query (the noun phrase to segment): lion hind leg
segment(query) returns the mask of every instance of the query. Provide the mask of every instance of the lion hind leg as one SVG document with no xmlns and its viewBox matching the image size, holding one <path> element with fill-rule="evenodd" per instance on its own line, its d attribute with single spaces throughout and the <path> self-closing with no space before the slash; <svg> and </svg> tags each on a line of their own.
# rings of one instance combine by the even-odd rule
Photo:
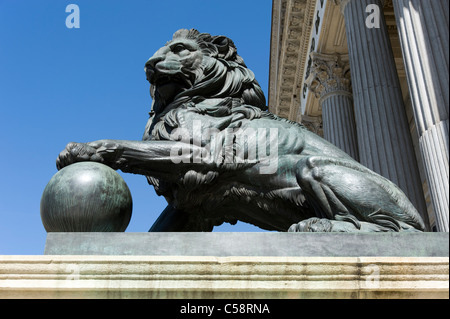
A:
<svg viewBox="0 0 450 319">
<path fill-rule="evenodd" d="M 325 184 L 321 184 L 321 187 L 326 196 L 328 202 L 328 206 L 330 210 L 329 214 L 333 217 L 331 218 L 338 221 L 347 222 L 351 223 L 358 231 L 361 227 L 360 221 L 356 217 L 352 215 L 344 204 L 338 199 L 336 195 L 329 186 Z"/>
<path fill-rule="evenodd" d="M 336 194 L 328 184 L 323 182 L 323 177 L 320 168 L 316 166 L 316 157 L 310 157 L 305 160 L 297 177 L 300 185 L 304 190 L 309 191 L 314 194 L 314 200 L 321 209 L 320 216 L 324 216 L 331 220 L 335 220 L 343 222 L 347 222 L 353 225 L 350 229 L 358 230 L 361 226 L 360 221 L 350 213 L 348 209 L 342 201 L 338 198 Z M 326 222 L 326 218 L 321 220 L 323 221 L 316 225 L 317 220 L 313 218 L 309 222 L 303 223 L 298 227 L 307 229 L 310 224 L 317 228 L 319 224 L 322 225 L 323 231 L 331 231 L 331 226 Z"/>
<path fill-rule="evenodd" d="M 310 156 L 300 160 L 297 165 L 297 180 L 300 186 L 310 200 L 315 202 L 322 211 L 317 213 L 317 217 L 327 217 L 331 222 L 312 220 L 302 224 L 296 229 L 321 228 L 325 231 L 401 231 L 417 228 L 422 229 L 418 213 L 402 192 L 392 183 L 355 162 L 344 161 L 339 159 L 316 156 Z"/>
</svg>

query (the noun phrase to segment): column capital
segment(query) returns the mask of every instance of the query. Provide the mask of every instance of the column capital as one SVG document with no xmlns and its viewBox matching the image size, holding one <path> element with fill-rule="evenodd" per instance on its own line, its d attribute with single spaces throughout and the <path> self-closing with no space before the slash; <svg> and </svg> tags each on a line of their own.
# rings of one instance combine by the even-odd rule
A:
<svg viewBox="0 0 450 319">
<path fill-rule="evenodd" d="M 351 82 L 350 67 L 348 55 L 334 54 L 327 54 L 312 52 L 311 55 L 312 63 L 310 75 L 306 80 L 306 83 L 309 88 L 316 96 L 322 100 L 330 96 L 338 94 L 339 95 L 346 95 L 351 96 L 352 94 Z"/>
</svg>

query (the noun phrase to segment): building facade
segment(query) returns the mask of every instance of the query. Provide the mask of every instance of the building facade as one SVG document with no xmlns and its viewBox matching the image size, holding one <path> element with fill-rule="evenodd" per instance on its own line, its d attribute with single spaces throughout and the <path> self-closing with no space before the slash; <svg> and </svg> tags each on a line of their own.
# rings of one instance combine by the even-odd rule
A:
<svg viewBox="0 0 450 319">
<path fill-rule="evenodd" d="M 449 127 L 448 119 L 449 105 L 449 11 L 448 0 L 423 1 L 419 0 L 273 0 L 269 92 L 269 103 L 270 111 L 281 116 L 301 123 L 342 149 L 364 165 L 394 182 L 404 191 L 421 214 L 430 231 L 449 232 Z"/>
</svg>

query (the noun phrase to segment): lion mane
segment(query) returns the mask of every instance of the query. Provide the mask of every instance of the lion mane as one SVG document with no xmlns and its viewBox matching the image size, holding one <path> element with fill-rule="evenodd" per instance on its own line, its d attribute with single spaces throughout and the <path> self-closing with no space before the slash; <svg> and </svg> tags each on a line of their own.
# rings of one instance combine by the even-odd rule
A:
<svg viewBox="0 0 450 319">
<path fill-rule="evenodd" d="M 244 118 L 250 120 L 267 116 L 279 120 L 285 120 L 267 112 L 266 100 L 263 92 L 252 71 L 248 69 L 244 61 L 237 53 L 236 46 L 232 40 L 224 36 L 213 36 L 207 33 L 201 33 L 194 29 L 182 29 L 175 33 L 172 40 L 166 43 L 166 47 L 180 39 L 194 40 L 198 45 L 203 55 L 202 63 L 195 72 L 196 77 L 191 87 L 184 90 L 177 95 L 168 103 L 159 97 L 153 83 L 150 89 L 153 101 L 151 116 L 144 133 L 143 140 L 170 140 L 173 130 L 184 125 L 186 112 L 193 112 L 205 115 L 209 119 L 211 126 L 221 130 Z M 217 172 L 199 172 L 189 171 L 182 179 L 183 186 L 190 180 L 195 180 L 194 185 L 189 185 L 193 188 L 207 183 L 203 180 L 209 178 L 212 173 L 217 178 Z M 149 183 L 154 186 L 157 194 L 171 197 L 171 189 L 178 186 L 155 177 L 147 176 Z M 201 103 L 204 101 L 215 101 L 212 103 Z M 225 121 L 219 120 L 225 118 L 230 119 Z M 146 67 L 147 78 L 150 82 Z"/>
<path fill-rule="evenodd" d="M 192 86 L 175 96 L 174 100 L 165 105 L 167 102 L 159 98 L 154 85 L 149 86 L 153 102 L 150 120 L 145 129 L 144 140 L 156 139 L 160 140 L 169 139 L 171 129 L 180 126 L 180 110 L 185 109 L 215 117 L 225 117 L 237 113 L 248 119 L 267 117 L 306 129 L 302 124 L 279 117 L 269 112 L 264 94 L 254 74 L 246 65 L 244 61 L 237 53 L 237 49 L 233 41 L 225 36 L 213 36 L 208 33 L 201 33 L 195 29 L 181 29 L 174 33 L 172 40 L 166 43 L 166 47 L 178 39 L 188 39 L 196 42 L 203 54 L 203 61 L 195 72 L 196 77 Z M 200 102 L 213 98 L 218 101 L 214 106 L 206 107 L 201 106 Z M 150 83 L 148 70 L 146 65 L 145 72 Z M 155 113 L 155 109 L 160 111 Z"/>
<path fill-rule="evenodd" d="M 166 46 L 178 39 L 183 38 L 193 40 L 198 44 L 204 56 L 200 67 L 196 72 L 196 77 L 192 87 L 185 90 L 176 96 L 174 100 L 171 104 L 180 104 L 199 96 L 206 99 L 219 98 L 231 98 L 239 100 L 240 104 L 250 105 L 258 108 L 263 111 L 267 110 L 266 102 L 264 94 L 252 71 L 248 69 L 244 61 L 237 53 L 236 46 L 232 40 L 224 36 L 212 36 L 207 33 L 201 33 L 194 29 L 189 30 L 183 29 L 178 31 L 173 35 L 173 39 L 166 44 Z M 153 84 L 150 88 L 154 104 L 165 103 L 155 93 Z M 162 107 L 153 107 L 153 109 L 164 109 L 165 105 Z"/>
</svg>

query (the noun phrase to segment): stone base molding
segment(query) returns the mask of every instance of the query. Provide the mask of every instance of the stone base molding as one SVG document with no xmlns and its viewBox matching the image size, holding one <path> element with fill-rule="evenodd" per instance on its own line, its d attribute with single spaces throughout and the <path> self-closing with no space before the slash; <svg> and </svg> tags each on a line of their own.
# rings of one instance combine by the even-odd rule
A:
<svg viewBox="0 0 450 319">
<path fill-rule="evenodd" d="M 282 298 L 441 298 L 449 298 L 449 257 L 251 257 L 141 256 L 47 256 L 0 256 L 0 298 L 206 298 L 265 298 L 269 299 Z"/>
</svg>

